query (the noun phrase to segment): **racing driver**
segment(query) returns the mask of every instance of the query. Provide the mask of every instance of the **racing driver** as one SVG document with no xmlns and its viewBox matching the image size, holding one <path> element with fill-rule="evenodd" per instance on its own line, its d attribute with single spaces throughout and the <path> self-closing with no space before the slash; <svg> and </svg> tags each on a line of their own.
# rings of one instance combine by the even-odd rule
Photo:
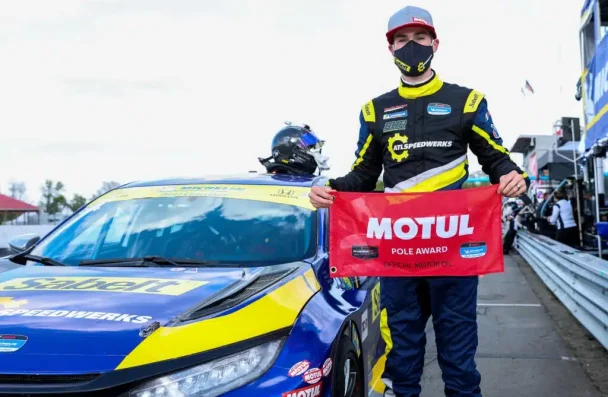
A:
<svg viewBox="0 0 608 397">
<path fill-rule="evenodd" d="M 350 172 L 344 176 L 329 180 L 326 186 L 314 186 L 309 195 L 312 205 L 318 208 L 328 208 L 333 202 L 332 191 L 351 191 L 366 192 L 374 190 L 383 168 L 385 192 L 424 192 L 461 188 L 468 176 L 467 148 L 471 149 L 492 183 L 498 185 L 496 193 L 508 197 L 520 196 L 527 191 L 530 181 L 526 174 L 511 160 L 493 123 L 484 94 L 472 89 L 442 81 L 430 65 L 439 44 L 431 14 L 423 9 L 407 5 L 389 18 L 386 36 L 393 59 L 401 74 L 401 81 L 398 87 L 367 102 L 359 113 L 360 129 L 355 161 Z M 474 359 L 478 343 L 476 309 L 478 276 L 468 277 L 388 277 L 382 279 L 381 298 L 381 332 L 389 350 L 382 379 L 386 386 L 384 396 L 410 397 L 419 396 L 426 340 L 425 325 L 432 314 L 438 353 L 438 362 L 442 371 L 446 397 L 481 397 L 480 376 Z"/>
</svg>

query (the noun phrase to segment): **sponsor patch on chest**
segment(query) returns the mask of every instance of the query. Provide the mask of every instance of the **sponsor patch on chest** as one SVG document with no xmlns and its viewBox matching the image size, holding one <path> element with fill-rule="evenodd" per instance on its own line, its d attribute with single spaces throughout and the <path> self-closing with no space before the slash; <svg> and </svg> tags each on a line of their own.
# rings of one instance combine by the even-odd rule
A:
<svg viewBox="0 0 608 397">
<path fill-rule="evenodd" d="M 448 148 L 453 145 L 453 141 L 431 141 L 409 142 L 408 135 L 396 133 L 394 135 L 388 138 L 387 149 L 390 154 L 392 159 L 397 162 L 401 162 L 408 158 L 411 150 L 427 148 Z"/>
<path fill-rule="evenodd" d="M 396 120 L 394 121 L 390 121 L 385 123 L 383 130 L 383 133 L 395 131 L 404 131 L 407 125 L 407 120 Z"/>
<path fill-rule="evenodd" d="M 446 115 L 451 113 L 451 106 L 447 104 L 439 103 L 430 103 L 427 107 L 427 112 L 432 115 Z"/>
<path fill-rule="evenodd" d="M 384 114 L 383 119 L 386 120 L 398 118 L 404 118 L 408 116 L 408 112 L 406 109 L 405 111 L 401 111 L 392 113 Z"/>
<path fill-rule="evenodd" d="M 398 105 L 390 107 L 384 108 L 384 113 L 386 113 L 401 109 L 407 108 L 407 104 L 402 104 L 404 105 Z"/>
</svg>

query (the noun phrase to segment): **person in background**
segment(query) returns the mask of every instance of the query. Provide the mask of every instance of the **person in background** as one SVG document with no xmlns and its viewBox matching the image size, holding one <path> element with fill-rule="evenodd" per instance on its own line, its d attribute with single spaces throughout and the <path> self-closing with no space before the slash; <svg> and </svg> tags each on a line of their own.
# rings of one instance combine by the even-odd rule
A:
<svg viewBox="0 0 608 397">
<path fill-rule="evenodd" d="M 549 223 L 556 225 L 557 229 L 555 240 L 572 247 L 575 247 L 579 242 L 578 228 L 574 218 L 574 212 L 570 201 L 568 200 L 563 192 L 558 190 L 554 193 L 555 203 L 553 206 L 552 215 L 548 219 Z"/>
</svg>

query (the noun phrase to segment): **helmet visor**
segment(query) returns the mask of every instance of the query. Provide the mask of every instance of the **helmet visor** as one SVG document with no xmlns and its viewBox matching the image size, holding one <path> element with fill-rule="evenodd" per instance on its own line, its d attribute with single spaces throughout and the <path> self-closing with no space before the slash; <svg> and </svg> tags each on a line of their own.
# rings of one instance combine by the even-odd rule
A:
<svg viewBox="0 0 608 397">
<path fill-rule="evenodd" d="M 324 142 L 316 137 L 312 132 L 306 132 L 301 136 L 301 140 L 305 147 L 309 148 L 310 149 L 319 149 L 323 146 Z"/>
</svg>

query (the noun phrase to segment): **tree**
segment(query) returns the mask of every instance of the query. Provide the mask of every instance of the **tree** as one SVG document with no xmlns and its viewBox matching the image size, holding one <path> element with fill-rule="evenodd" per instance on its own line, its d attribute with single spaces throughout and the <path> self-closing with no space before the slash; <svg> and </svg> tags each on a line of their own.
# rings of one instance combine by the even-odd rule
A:
<svg viewBox="0 0 608 397">
<path fill-rule="evenodd" d="M 102 195 L 108 191 L 120 186 L 120 183 L 115 181 L 104 181 L 100 189 L 98 189 L 92 199 L 96 198 Z"/>
<path fill-rule="evenodd" d="M 22 200 L 26 189 L 25 183 L 21 182 L 12 182 L 12 180 L 9 184 L 9 189 L 11 197 L 16 198 L 14 199 Z"/>
<path fill-rule="evenodd" d="M 67 205 L 67 207 L 71 209 L 74 213 L 75 212 L 80 208 L 85 205 L 87 201 L 86 198 L 81 195 L 77 194 L 74 194 L 72 199 Z"/>
<path fill-rule="evenodd" d="M 46 180 L 41 188 L 42 194 L 42 200 L 40 204 L 44 212 L 50 215 L 54 215 L 60 212 L 67 205 L 67 201 L 64 196 L 63 193 L 65 187 L 62 182 L 59 181 L 55 182 L 51 180 Z"/>
</svg>

